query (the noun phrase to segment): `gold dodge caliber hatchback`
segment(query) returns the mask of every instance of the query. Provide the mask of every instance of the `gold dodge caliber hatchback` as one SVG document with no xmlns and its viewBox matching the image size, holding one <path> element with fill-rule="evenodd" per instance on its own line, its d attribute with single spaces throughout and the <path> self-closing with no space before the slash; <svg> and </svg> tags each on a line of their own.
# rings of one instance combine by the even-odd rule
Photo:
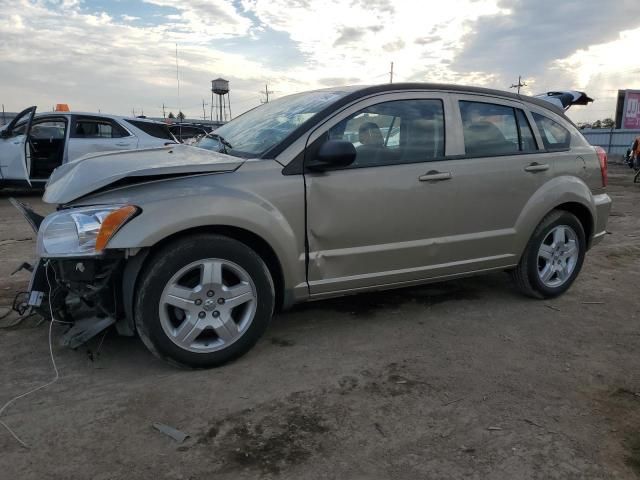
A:
<svg viewBox="0 0 640 480">
<path fill-rule="evenodd" d="M 201 140 L 198 147 L 175 145 L 151 149 L 93 155 L 58 167 L 49 182 L 43 199 L 60 207 L 44 219 L 18 203 L 37 232 L 37 257 L 29 294 L 22 305 L 75 324 L 63 338 L 72 347 L 113 323 L 121 335 L 138 335 L 154 354 L 175 364 L 193 367 L 215 367 L 248 351 L 266 330 L 274 311 L 301 302 L 378 289 L 394 288 L 502 270 L 510 272 L 517 287 L 530 297 L 551 298 L 566 292 L 578 275 L 587 250 L 604 237 L 611 200 L 605 192 L 607 169 L 605 152 L 589 144 L 556 104 L 570 105 L 581 95 L 550 93 L 546 100 L 479 88 L 431 84 L 397 84 L 320 90 L 283 97 L 245 113 Z"/>
</svg>

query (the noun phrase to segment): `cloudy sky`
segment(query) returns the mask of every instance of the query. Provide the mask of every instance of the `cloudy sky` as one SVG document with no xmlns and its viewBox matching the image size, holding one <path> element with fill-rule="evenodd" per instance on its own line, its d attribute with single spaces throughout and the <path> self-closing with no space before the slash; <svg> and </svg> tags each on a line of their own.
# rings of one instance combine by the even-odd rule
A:
<svg viewBox="0 0 640 480">
<path fill-rule="evenodd" d="M 230 80 L 233 115 L 258 105 L 266 82 L 275 97 L 308 89 L 346 84 L 367 84 L 388 82 L 390 61 L 395 63 L 394 81 L 423 81 L 478 85 L 507 89 L 521 74 L 528 85 L 523 92 L 532 94 L 554 89 L 582 89 L 597 99 L 590 107 L 577 107 L 570 112 L 576 122 L 613 116 L 617 88 L 640 88 L 640 0 L 421 0 L 0 0 L 0 102 L 11 112 L 36 103 L 42 111 L 66 101 L 73 109 L 124 114 L 162 115 L 162 105 L 177 113 L 178 103 L 189 117 L 202 117 L 202 101 L 210 102 L 210 80 L 221 75 Z M 181 94 L 177 95 L 175 52 L 177 43 Z"/>
</svg>

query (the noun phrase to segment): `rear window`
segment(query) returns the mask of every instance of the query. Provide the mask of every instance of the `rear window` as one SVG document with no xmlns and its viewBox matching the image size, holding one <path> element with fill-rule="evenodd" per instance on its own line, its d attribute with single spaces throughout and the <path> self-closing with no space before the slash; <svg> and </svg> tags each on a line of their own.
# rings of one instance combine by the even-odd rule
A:
<svg viewBox="0 0 640 480">
<path fill-rule="evenodd" d="M 571 133 L 565 127 L 545 116 L 532 111 L 532 115 L 540 132 L 544 146 L 546 150 L 565 150 L 569 149 L 571 142 Z"/>
<path fill-rule="evenodd" d="M 132 120 L 124 120 L 150 136 L 157 138 L 164 139 L 171 141 L 175 141 L 171 134 L 168 126 L 160 123 L 156 123 L 140 121 Z"/>
</svg>

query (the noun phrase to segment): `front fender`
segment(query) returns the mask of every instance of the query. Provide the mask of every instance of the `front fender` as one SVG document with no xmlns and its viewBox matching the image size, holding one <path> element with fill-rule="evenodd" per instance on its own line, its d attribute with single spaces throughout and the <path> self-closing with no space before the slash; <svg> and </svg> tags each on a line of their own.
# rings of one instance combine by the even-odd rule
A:
<svg viewBox="0 0 640 480">
<path fill-rule="evenodd" d="M 306 285 L 304 249 L 304 186 L 301 176 L 285 176 L 280 173 L 282 167 L 272 162 L 248 162 L 237 172 L 176 179 L 132 187 L 85 200 L 94 203 L 116 202 L 139 205 L 143 212 L 125 225 L 108 243 L 107 249 L 134 249 L 152 247 L 166 238 L 184 231 L 201 227 L 233 227 L 245 230 L 262 238 L 272 249 L 278 258 L 284 278 L 285 290 Z"/>
<path fill-rule="evenodd" d="M 525 205 L 516 223 L 516 252 L 522 254 L 536 227 L 549 212 L 563 204 L 569 203 L 578 204 L 587 209 L 591 217 L 592 225 L 596 218 L 594 197 L 588 186 L 579 178 L 571 176 L 559 176 L 548 181 L 538 189 Z"/>
</svg>

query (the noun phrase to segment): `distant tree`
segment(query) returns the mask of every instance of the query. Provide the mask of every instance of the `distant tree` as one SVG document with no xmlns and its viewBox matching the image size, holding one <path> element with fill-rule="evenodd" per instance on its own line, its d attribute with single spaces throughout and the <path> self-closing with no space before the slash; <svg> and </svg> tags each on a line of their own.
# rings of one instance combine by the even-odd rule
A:
<svg viewBox="0 0 640 480">
<path fill-rule="evenodd" d="M 614 128 L 615 124 L 614 120 L 610 118 L 605 118 L 601 123 L 602 128 L 607 128 L 609 129 Z"/>
<path fill-rule="evenodd" d="M 602 121 L 600 120 L 596 120 L 596 121 L 592 123 L 592 128 L 602 128 Z"/>
<path fill-rule="evenodd" d="M 168 117 L 170 119 L 175 119 L 175 114 L 174 116 L 173 112 L 169 112 Z"/>
<path fill-rule="evenodd" d="M 177 119 L 180 121 L 184 121 L 185 117 L 184 113 L 181 111 L 180 111 L 177 116 Z"/>
</svg>

